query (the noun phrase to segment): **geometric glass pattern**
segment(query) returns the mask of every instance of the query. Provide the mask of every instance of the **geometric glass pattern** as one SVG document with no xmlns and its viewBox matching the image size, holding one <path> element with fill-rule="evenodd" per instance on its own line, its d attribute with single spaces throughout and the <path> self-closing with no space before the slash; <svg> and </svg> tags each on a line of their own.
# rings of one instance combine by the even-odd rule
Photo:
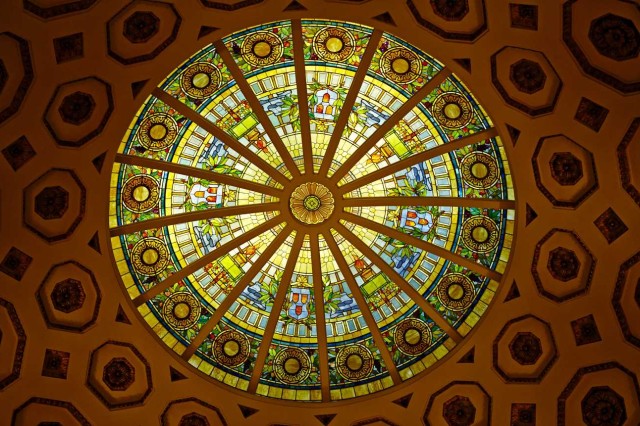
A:
<svg viewBox="0 0 640 426">
<path fill-rule="evenodd" d="M 500 283 L 509 259 L 514 234 L 515 204 L 513 183 L 502 142 L 488 115 L 461 81 L 439 61 L 391 34 L 363 25 L 327 20 L 296 20 L 271 23 L 236 32 L 203 48 L 174 70 L 143 103 L 122 140 L 112 169 L 109 212 L 111 243 L 117 268 L 127 293 L 150 328 L 172 350 L 200 372 L 224 384 L 258 395 L 287 400 L 329 402 L 375 393 L 430 370 L 468 335 L 487 309 Z"/>
</svg>

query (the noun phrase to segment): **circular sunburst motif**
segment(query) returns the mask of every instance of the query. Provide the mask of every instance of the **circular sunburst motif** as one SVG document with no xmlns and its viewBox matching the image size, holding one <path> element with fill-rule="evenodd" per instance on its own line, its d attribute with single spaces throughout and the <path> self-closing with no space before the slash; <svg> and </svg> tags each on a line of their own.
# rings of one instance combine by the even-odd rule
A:
<svg viewBox="0 0 640 426">
<path fill-rule="evenodd" d="M 190 97 L 196 99 L 204 99 L 210 96 L 219 88 L 222 77 L 219 69 L 210 63 L 198 62 L 187 67 L 182 74 L 180 81 L 180 85 L 184 92 Z"/>
<path fill-rule="evenodd" d="M 458 129 L 464 127 L 471 121 L 473 114 L 473 109 L 471 103 L 463 96 L 454 92 L 446 92 L 439 95 L 434 101 L 432 107 L 432 113 L 440 125 L 449 129 Z"/>
<path fill-rule="evenodd" d="M 131 250 L 131 261 L 135 270 L 142 275 L 153 276 L 157 275 L 167 267 L 169 262 L 167 247 L 163 241 L 157 238 L 152 237 L 148 237 L 137 242 Z"/>
<path fill-rule="evenodd" d="M 471 152 L 464 157 L 460 162 L 461 174 L 464 181 L 470 186 L 477 189 L 485 189 L 494 186 L 499 178 L 499 169 L 496 160 L 490 155 L 480 152 Z"/>
<path fill-rule="evenodd" d="M 470 250 L 481 253 L 485 253 L 490 251 L 495 248 L 499 240 L 499 233 L 496 223 L 488 217 L 479 215 L 481 216 L 474 216 L 466 220 L 462 226 L 462 241 Z"/>
<path fill-rule="evenodd" d="M 346 29 L 338 27 L 325 27 L 317 32 L 314 37 L 312 43 L 314 52 L 320 60 L 338 62 L 344 62 L 354 54 L 356 45 L 354 36 Z"/>
<path fill-rule="evenodd" d="M 120 146 L 110 179 L 110 241 L 125 294 L 139 302 L 150 332 L 164 335 L 167 348 L 198 362 L 188 367 L 210 372 L 210 379 L 261 397 L 327 402 L 357 397 L 393 386 L 389 374 L 437 368 L 434 356 L 450 346 L 443 329 L 465 335 L 477 322 L 449 324 L 452 311 L 465 318 L 480 299 L 489 302 L 487 287 L 476 284 L 476 275 L 504 269 L 512 248 L 513 204 L 498 200 L 514 199 L 505 152 L 498 137 L 486 137 L 492 149 L 471 148 L 457 161 L 447 161 L 448 155 L 430 158 L 427 150 L 445 150 L 453 134 L 492 128 L 492 121 L 457 77 L 443 69 L 437 59 L 393 35 L 354 23 L 306 19 L 294 22 L 283 20 L 237 31 L 199 50 L 169 75 L 138 110 L 129 127 Z M 396 96 L 401 86 L 412 92 L 425 90 L 427 68 L 446 90 L 438 90 L 425 102 L 408 107 L 407 114 L 395 114 L 403 101 Z M 463 213 L 451 208 L 451 196 L 487 190 L 495 200 L 466 198 Z M 439 308 L 428 320 L 412 315 L 431 292 Z M 441 262 L 416 247 L 416 241 L 438 239 Z M 315 326 L 317 297 L 324 298 L 326 340 Z M 198 111 L 211 125 L 185 119 L 193 103 L 199 104 Z M 178 89 L 189 105 L 176 101 L 169 108 L 157 100 L 175 96 Z M 367 296 L 362 307 L 350 290 L 354 281 Z M 370 329 L 384 327 L 386 343 L 371 339 Z M 354 75 L 373 67 L 376 77 L 356 82 Z M 300 99 L 295 90 L 298 83 L 308 84 L 308 95 Z M 197 313 L 194 300 L 200 304 L 199 322 L 180 332 L 174 330 L 192 323 Z M 245 98 L 240 90 L 224 89 L 250 86 L 252 99 Z M 300 107 L 308 108 L 313 120 L 300 120 Z M 170 295 L 179 291 L 195 297 L 186 301 Z M 482 261 L 459 264 L 459 254 Z M 333 376 L 320 393 L 319 378 Z M 195 340 L 192 334 L 206 319 L 206 326 Z M 387 129 L 381 139 L 374 130 L 382 124 Z M 293 67 L 288 53 L 300 52 Z M 468 271 L 461 275 L 447 273 L 461 267 Z M 492 214 L 507 205 L 510 214 Z M 258 103 L 268 113 L 256 114 Z M 217 51 L 222 42 L 229 52 Z M 369 311 L 375 323 L 364 319 Z M 319 362 L 329 356 L 330 364 Z"/>
<path fill-rule="evenodd" d="M 248 35 L 244 40 L 241 47 L 241 55 L 246 62 L 252 65 L 261 67 L 271 65 L 278 62 L 282 57 L 284 50 L 282 40 L 276 35 L 271 32 L 265 31 L 259 31 Z"/>
<path fill-rule="evenodd" d="M 424 353 L 431 344 L 432 340 L 432 333 L 428 325 L 423 321 L 413 318 L 409 318 L 399 323 L 394 332 L 394 338 L 399 350 L 408 355 L 412 356 L 416 356 Z"/>
<path fill-rule="evenodd" d="M 189 328 L 196 324 L 200 316 L 201 310 L 201 304 L 191 293 L 185 292 L 177 292 L 168 297 L 163 303 L 162 314 L 166 321 L 176 330 L 184 330 Z"/>
<path fill-rule="evenodd" d="M 273 365 L 273 370 L 278 380 L 288 384 L 294 384 L 299 383 L 307 379 L 311 371 L 311 361 L 308 355 L 303 350 L 296 348 L 286 348 L 277 353 L 274 358 Z"/>
<path fill-rule="evenodd" d="M 158 203 L 160 195 L 158 182 L 150 176 L 146 175 L 137 175 L 128 179 L 125 183 L 122 190 L 122 202 L 126 208 L 135 213 L 142 213 L 153 209 Z"/>
<path fill-rule="evenodd" d="M 422 72 L 422 64 L 418 56 L 410 50 L 401 47 L 397 47 L 388 50 L 381 55 L 380 62 L 380 69 L 384 76 L 397 83 L 404 84 L 411 82 L 418 78 Z"/>
<path fill-rule="evenodd" d="M 213 354 L 217 360 L 227 367 L 235 367 L 242 364 L 248 359 L 250 352 L 250 344 L 246 335 L 235 330 L 226 330 L 218 335 L 213 342 L 212 349 Z"/>
<path fill-rule="evenodd" d="M 297 187 L 293 192 L 290 198 L 290 205 L 291 211 L 295 218 L 304 223 L 309 224 L 316 224 L 324 222 L 332 213 L 334 209 L 334 198 L 330 191 L 322 184 L 312 182 L 310 183 L 305 183 Z"/>
<path fill-rule="evenodd" d="M 138 138 L 142 146 L 147 149 L 153 151 L 160 151 L 170 146 L 175 142 L 178 132 L 178 126 L 173 118 L 166 114 L 159 113 L 149 116 L 142 122 L 138 131 Z"/>
<path fill-rule="evenodd" d="M 355 344 L 340 349 L 336 356 L 336 369 L 341 376 L 347 380 L 352 381 L 357 381 L 366 378 L 373 371 L 373 355 L 370 350 L 364 346 L 359 344 Z"/>
<path fill-rule="evenodd" d="M 441 303 L 447 308 L 454 311 L 461 311 L 467 309 L 472 303 L 474 299 L 475 293 L 473 284 L 469 278 L 464 275 L 457 273 L 451 273 L 444 276 L 437 288 L 437 296 Z"/>
</svg>

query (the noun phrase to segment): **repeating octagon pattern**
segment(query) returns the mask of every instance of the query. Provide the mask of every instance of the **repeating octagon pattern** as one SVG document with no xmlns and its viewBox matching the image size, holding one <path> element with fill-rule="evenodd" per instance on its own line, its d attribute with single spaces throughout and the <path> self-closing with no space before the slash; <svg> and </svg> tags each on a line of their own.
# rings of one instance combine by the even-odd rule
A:
<svg viewBox="0 0 640 426">
<path fill-rule="evenodd" d="M 640 345 L 640 221 L 640 113 L 640 6 L 637 0 L 568 0 L 564 1 L 484 0 L 11 0 L 0 14 L 0 383 L 0 422 L 20 426 L 97 425 L 101 424 L 398 426 L 403 425 L 640 425 L 640 393 L 637 362 Z M 287 215 L 287 222 L 312 234 L 329 222 L 335 230 L 314 240 L 295 234 L 262 238 L 277 216 L 253 220 L 264 205 Z M 124 240 L 122 249 L 138 262 L 133 271 L 113 245 Z M 266 248 L 276 238 L 289 252 Z M 115 177 L 114 164 L 133 175 Z M 261 330 L 268 331 L 270 342 L 260 345 Z M 300 255 L 317 249 L 321 259 Z M 318 182 L 303 181 L 307 169 Z M 304 339 L 328 342 L 309 346 Z M 198 60 L 183 62 L 196 51 Z"/>
</svg>

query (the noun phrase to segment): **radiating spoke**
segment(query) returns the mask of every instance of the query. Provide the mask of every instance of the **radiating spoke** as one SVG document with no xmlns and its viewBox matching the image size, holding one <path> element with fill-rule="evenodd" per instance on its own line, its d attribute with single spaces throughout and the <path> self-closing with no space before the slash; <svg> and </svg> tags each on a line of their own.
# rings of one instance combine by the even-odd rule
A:
<svg viewBox="0 0 640 426">
<path fill-rule="evenodd" d="M 226 207 L 188 212 L 155 218 L 139 222 L 136 222 L 109 229 L 111 237 L 138 232 L 149 229 L 159 228 L 188 222 L 246 214 L 257 213 L 272 211 L 278 211 L 281 205 L 279 202 Z"/>
<path fill-rule="evenodd" d="M 218 323 L 231 306 L 269 260 L 294 229 L 288 224 L 278 235 L 243 276 L 221 303 L 209 319 L 202 327 L 192 342 L 182 355 L 183 359 L 189 360 L 211 331 Z"/>
<path fill-rule="evenodd" d="M 405 233 L 370 220 L 350 213 L 344 213 L 344 219 L 350 222 L 372 230 L 381 234 L 403 242 L 451 261 L 472 271 L 490 278 L 497 281 L 501 281 L 502 275 L 495 271 L 457 254 L 434 244 L 409 235 Z"/>
<path fill-rule="evenodd" d="M 430 159 L 481 141 L 497 136 L 497 129 L 491 128 L 481 132 L 470 135 L 444 144 L 412 156 L 365 175 L 353 181 L 347 183 L 339 189 L 342 194 L 350 192 L 358 188 L 399 171 L 406 169 L 416 164 L 426 161 Z"/>
<path fill-rule="evenodd" d="M 140 295 L 133 300 L 134 305 L 138 306 L 146 302 L 174 284 L 184 279 L 191 274 L 234 249 L 281 223 L 282 218 L 277 216 L 220 246 L 199 259 L 189 264 L 175 273 L 170 275 L 164 280 Z"/>
<path fill-rule="evenodd" d="M 372 33 L 355 75 L 354 76 L 343 105 L 340 112 L 320 167 L 319 174 L 324 176 L 328 173 L 350 114 L 360 91 L 360 89 L 377 48 L 382 35 L 382 31 L 377 30 Z"/>
<path fill-rule="evenodd" d="M 463 207 L 471 207 L 491 209 L 515 209 L 515 200 L 509 200 L 497 199 L 475 198 L 453 197 L 432 197 L 390 196 L 388 197 L 362 197 L 346 198 L 340 202 L 345 207 L 384 206 L 440 206 Z"/>
<path fill-rule="evenodd" d="M 268 355 L 269 349 L 285 300 L 291 281 L 295 265 L 302 247 L 305 235 L 301 232 L 297 232 L 288 259 L 286 263 L 272 307 L 271 313 L 264 331 L 262 340 L 254 366 L 254 368 L 247 392 L 255 393 L 257 387 L 263 370 L 266 357 Z"/>
<path fill-rule="evenodd" d="M 417 105 L 447 78 L 452 73 L 448 69 L 444 68 L 415 93 L 383 123 L 380 126 L 367 140 L 354 151 L 335 172 L 331 177 L 338 181 L 351 170 L 356 163 L 379 141 Z"/>
<path fill-rule="evenodd" d="M 235 81 L 257 117 L 259 121 L 263 126 L 270 139 L 280 156 L 287 169 L 290 171 L 293 176 L 299 176 L 301 173 L 279 135 L 269 117 L 238 66 L 221 39 L 213 43 L 216 50 L 222 58 Z"/>
<path fill-rule="evenodd" d="M 390 352 L 385 343 L 381 333 L 373 316 L 367 304 L 361 289 L 357 284 L 346 260 L 330 232 L 329 235 L 325 235 L 325 239 L 329 248 L 338 264 L 339 269 L 342 271 L 348 285 L 358 305 L 376 345 L 385 363 L 391 377 L 394 383 L 398 384 L 402 382 L 401 378 L 394 363 Z"/>
<path fill-rule="evenodd" d="M 312 144 L 311 139 L 310 125 L 306 77 L 306 71 L 304 57 L 304 44 L 301 21 L 300 19 L 292 20 L 292 33 L 294 41 L 293 46 L 297 93 L 298 95 L 298 107 L 301 133 L 302 149 L 304 161 L 304 173 L 309 176 L 314 173 Z"/>
<path fill-rule="evenodd" d="M 197 125 L 202 128 L 221 141 L 226 145 L 248 160 L 254 165 L 264 172 L 270 177 L 281 184 L 287 183 L 288 178 L 262 158 L 207 119 L 172 96 L 158 88 L 153 90 L 153 95 Z"/>
<path fill-rule="evenodd" d="M 320 379 L 323 403 L 330 400 L 330 391 L 328 351 L 325 313 L 324 298 L 324 285 L 322 279 L 322 274 L 319 243 L 319 234 L 310 234 L 310 244 L 311 260 L 313 279 L 314 299 L 316 315 L 316 323 L 318 347 L 320 364 Z"/>
<path fill-rule="evenodd" d="M 253 191 L 278 197 L 282 196 L 282 191 L 276 188 L 229 175 L 219 173 L 204 169 L 195 168 L 179 164 L 161 161 L 140 157 L 121 154 L 116 154 L 115 162 L 153 169 L 162 170 L 168 172 L 216 182 L 250 190 Z"/>
<path fill-rule="evenodd" d="M 345 227 L 341 224 L 337 231 L 366 257 L 370 260 L 397 285 L 399 289 L 405 292 L 422 310 L 428 316 L 456 342 L 460 342 L 462 337 L 438 312 L 433 306 L 398 273 L 375 252 L 361 240 Z"/>
</svg>

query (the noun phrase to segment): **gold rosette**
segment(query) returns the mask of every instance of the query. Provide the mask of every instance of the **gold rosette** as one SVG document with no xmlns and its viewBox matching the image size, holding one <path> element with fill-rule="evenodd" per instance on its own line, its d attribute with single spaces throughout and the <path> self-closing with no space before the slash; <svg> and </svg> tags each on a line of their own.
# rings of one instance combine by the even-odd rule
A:
<svg viewBox="0 0 640 426">
<path fill-rule="evenodd" d="M 297 187 L 293 192 L 290 199 L 290 208 L 295 218 L 304 223 L 309 224 L 316 224 L 324 222 L 332 213 L 334 209 L 334 198 L 330 191 L 323 185 L 318 183 L 311 182 L 305 183 Z"/>
</svg>

